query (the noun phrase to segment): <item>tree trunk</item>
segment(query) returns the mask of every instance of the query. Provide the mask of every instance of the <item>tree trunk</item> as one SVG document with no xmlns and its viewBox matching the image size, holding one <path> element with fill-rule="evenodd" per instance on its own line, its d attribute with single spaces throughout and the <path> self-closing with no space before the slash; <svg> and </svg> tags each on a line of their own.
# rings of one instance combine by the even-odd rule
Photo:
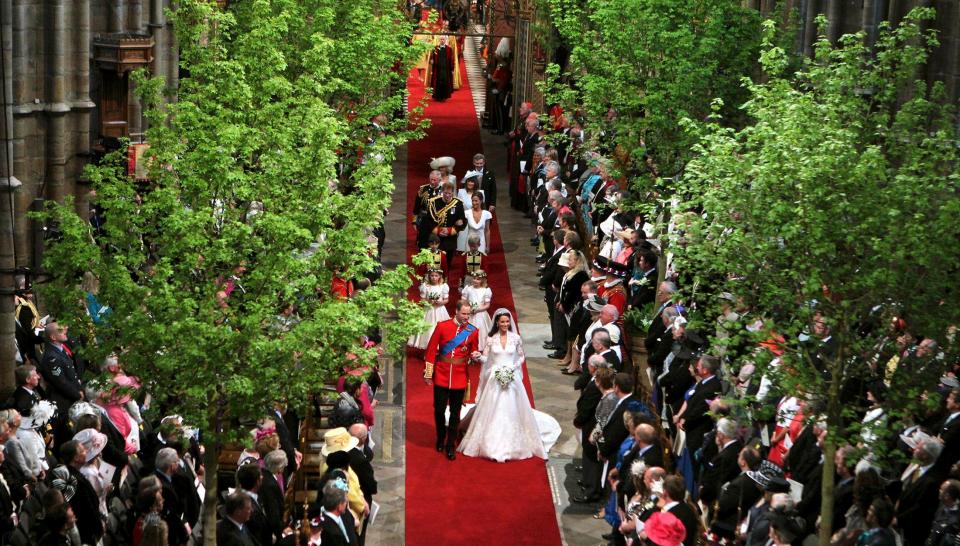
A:
<svg viewBox="0 0 960 546">
<path fill-rule="evenodd" d="M 840 398 L 842 375 L 843 350 L 840 349 L 831 369 L 831 380 L 828 391 L 827 410 L 827 424 L 828 430 L 822 447 L 824 460 L 821 479 L 821 504 L 820 511 L 819 546 L 829 546 L 832 534 L 835 479 L 835 457 L 838 436 L 841 432 L 842 418 L 842 402 Z"/>
<path fill-rule="evenodd" d="M 219 444 L 215 442 L 207 447 L 204 457 L 205 477 L 204 476 L 205 493 L 202 516 L 203 544 L 207 546 L 217 546 L 216 529 L 217 520 L 216 513 L 217 505 Z"/>
</svg>

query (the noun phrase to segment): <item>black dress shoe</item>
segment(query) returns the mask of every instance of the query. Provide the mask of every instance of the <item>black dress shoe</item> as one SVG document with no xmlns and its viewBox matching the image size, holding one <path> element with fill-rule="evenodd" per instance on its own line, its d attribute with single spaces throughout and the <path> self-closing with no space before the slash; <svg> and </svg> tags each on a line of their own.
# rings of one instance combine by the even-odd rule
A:
<svg viewBox="0 0 960 546">
<path fill-rule="evenodd" d="M 444 449 L 444 442 L 441 440 L 437 442 L 436 447 L 436 451 L 438 452 L 442 452 Z"/>
<path fill-rule="evenodd" d="M 565 358 L 566 354 L 565 352 L 562 352 L 558 350 L 554 352 L 548 355 L 547 354 L 548 358 L 555 359 L 561 359 Z"/>
<path fill-rule="evenodd" d="M 454 449 L 452 448 L 448 448 L 446 452 L 446 455 L 449 460 L 453 461 L 456 457 L 456 453 Z"/>
<path fill-rule="evenodd" d="M 542 347 L 545 349 L 552 350 L 556 350 L 560 348 L 553 343 L 549 341 L 543 343 Z"/>
<path fill-rule="evenodd" d="M 614 539 L 615 535 L 613 532 L 612 532 L 601 535 L 601 538 L 609 541 Z"/>
<path fill-rule="evenodd" d="M 572 501 L 578 503 L 591 503 L 595 502 L 599 500 L 599 496 L 587 496 L 582 495 L 576 496 L 571 498 Z"/>
</svg>

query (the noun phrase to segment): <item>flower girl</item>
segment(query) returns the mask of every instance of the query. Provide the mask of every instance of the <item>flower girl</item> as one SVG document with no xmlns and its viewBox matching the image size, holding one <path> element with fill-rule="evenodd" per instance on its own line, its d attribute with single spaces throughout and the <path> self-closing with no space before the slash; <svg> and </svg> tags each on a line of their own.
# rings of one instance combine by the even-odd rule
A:
<svg viewBox="0 0 960 546">
<path fill-rule="evenodd" d="M 408 340 L 408 346 L 425 349 L 438 323 L 450 318 L 445 306 L 449 299 L 449 288 L 444 280 L 442 270 L 432 268 L 427 271 L 426 278 L 419 288 L 421 301 L 427 301 L 430 305 L 425 309 L 424 320 L 428 325 L 428 329 L 419 335 L 413 336 Z"/>
<path fill-rule="evenodd" d="M 462 298 L 470 303 L 472 316 L 469 321 L 472 325 L 476 326 L 480 332 L 488 332 L 492 326 L 492 321 L 488 311 L 492 300 L 492 293 L 491 289 L 487 287 L 487 274 L 482 270 L 477 270 L 471 276 L 471 284 L 462 290 Z M 481 334 L 479 342 L 479 350 L 481 351 L 485 348 L 487 336 Z"/>
</svg>

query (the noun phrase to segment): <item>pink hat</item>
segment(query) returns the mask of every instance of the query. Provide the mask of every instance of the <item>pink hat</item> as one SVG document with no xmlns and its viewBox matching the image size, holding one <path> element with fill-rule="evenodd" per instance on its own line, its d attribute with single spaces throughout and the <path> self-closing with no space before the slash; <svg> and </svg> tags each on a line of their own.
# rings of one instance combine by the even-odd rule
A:
<svg viewBox="0 0 960 546">
<path fill-rule="evenodd" d="M 686 536 L 686 530 L 683 524 L 676 516 L 669 512 L 654 512 L 645 523 L 644 532 L 651 541 L 658 546 L 680 546 L 683 542 Z"/>
<path fill-rule="evenodd" d="M 107 436 L 92 428 L 88 428 L 77 432 L 72 439 L 84 445 L 87 451 L 86 456 L 86 462 L 90 462 L 94 458 L 102 452 L 107 442 Z"/>
</svg>

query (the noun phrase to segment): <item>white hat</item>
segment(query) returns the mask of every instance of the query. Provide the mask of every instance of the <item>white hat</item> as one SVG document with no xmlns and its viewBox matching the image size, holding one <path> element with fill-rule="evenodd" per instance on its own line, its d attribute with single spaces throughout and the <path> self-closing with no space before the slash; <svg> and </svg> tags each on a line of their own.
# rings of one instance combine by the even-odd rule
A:
<svg viewBox="0 0 960 546">
<path fill-rule="evenodd" d="M 433 158 L 430 164 L 431 169 L 439 169 L 442 167 L 447 167 L 451 169 L 455 168 L 455 159 L 449 156 L 443 156 L 438 158 Z"/>
<path fill-rule="evenodd" d="M 557 264 L 561 267 L 570 268 L 570 251 L 563 253 L 560 257 Z"/>
</svg>

